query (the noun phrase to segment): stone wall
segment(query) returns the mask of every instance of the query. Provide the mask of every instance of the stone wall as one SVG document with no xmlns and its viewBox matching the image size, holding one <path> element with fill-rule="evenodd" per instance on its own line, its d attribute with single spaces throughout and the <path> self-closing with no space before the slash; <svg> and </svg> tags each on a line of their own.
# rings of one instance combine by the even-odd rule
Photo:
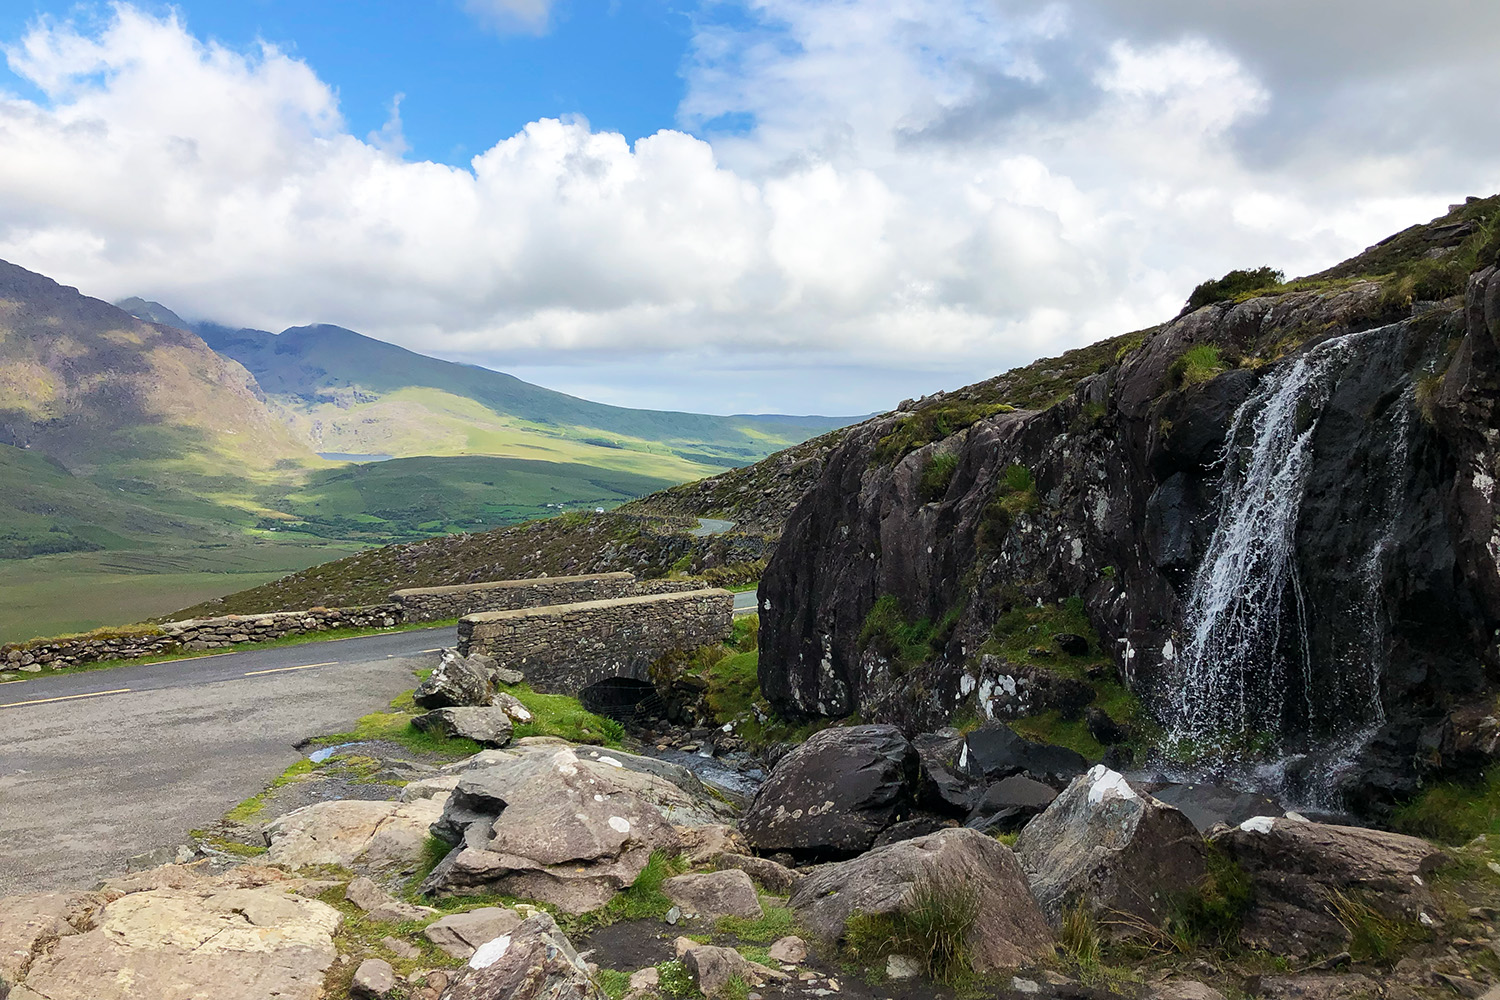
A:
<svg viewBox="0 0 1500 1000">
<path fill-rule="evenodd" d="M 126 659 L 228 647 L 243 642 L 262 642 L 293 635 L 347 628 L 388 628 L 400 623 L 400 609 L 395 604 L 346 609 L 317 609 L 246 616 L 230 616 L 139 627 L 0 646 L 0 670 L 14 669 L 25 673 L 108 660 Z"/>
<path fill-rule="evenodd" d="M 717 589 L 631 597 L 559 606 L 474 614 L 459 621 L 459 646 L 461 653 L 482 652 L 495 657 L 501 665 L 524 671 L 528 682 L 539 691 L 575 695 L 592 683 L 611 678 L 649 679 L 649 665 L 671 650 L 688 650 L 724 641 L 732 631 L 733 594 Z"/>
<path fill-rule="evenodd" d="M 405 622 L 441 621 L 481 612 L 512 610 L 540 606 L 570 604 L 632 596 L 638 593 L 635 577 L 627 571 L 583 576 L 546 577 L 429 588 L 404 589 L 391 594 L 391 601 L 399 606 Z"/>
</svg>

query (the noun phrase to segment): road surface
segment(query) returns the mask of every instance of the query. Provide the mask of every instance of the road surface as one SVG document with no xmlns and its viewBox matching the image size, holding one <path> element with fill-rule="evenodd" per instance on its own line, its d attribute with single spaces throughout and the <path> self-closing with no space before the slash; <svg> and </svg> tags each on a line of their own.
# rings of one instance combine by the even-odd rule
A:
<svg viewBox="0 0 1500 1000">
<path fill-rule="evenodd" d="M 306 737 L 350 729 L 360 716 L 383 709 L 398 694 L 414 686 L 413 670 L 435 664 L 436 650 L 457 641 L 453 627 L 386 634 L 0 683 L 0 896 L 68 887 L 85 887 L 122 869 L 128 857 L 184 840 L 189 830 L 210 824 L 300 758 L 293 744 Z"/>
</svg>

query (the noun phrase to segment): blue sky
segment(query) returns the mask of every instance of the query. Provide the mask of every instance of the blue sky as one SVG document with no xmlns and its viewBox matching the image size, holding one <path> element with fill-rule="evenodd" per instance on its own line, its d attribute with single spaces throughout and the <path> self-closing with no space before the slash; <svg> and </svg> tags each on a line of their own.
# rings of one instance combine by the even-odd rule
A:
<svg viewBox="0 0 1500 1000">
<path fill-rule="evenodd" d="M 1314 272 L 1469 195 L 1499 191 L 1500 4 L 1431 0 L 1417 20 L 1405 0 L 1132 0 L 300 0 L 116 0 L 10 0 L 0 13 L 0 257 L 109 300 L 142 294 L 187 316 L 267 329 L 329 321 L 431 355 L 488 366 L 608 403 L 712 412 L 866 413 L 1172 317 L 1195 284 L 1233 268 L 1272 265 L 1292 275 Z"/>
<path fill-rule="evenodd" d="M 459 165 L 537 118 L 583 114 L 595 129 L 619 131 L 632 140 L 674 125 L 684 86 L 679 71 L 691 32 L 692 8 L 665 0 L 576 0 L 555 5 L 544 34 L 497 25 L 465 7 L 461 0 L 182 0 L 176 3 L 138 3 L 144 11 L 179 10 L 192 33 L 244 50 L 262 39 L 309 63 L 337 92 L 352 134 L 363 136 L 384 126 L 395 94 L 404 94 L 401 110 L 410 157 Z M 16 39 L 38 16 L 97 18 L 98 10 L 63 0 L 9 0 L 0 11 L 0 38 Z M 13 87 L 35 92 L 8 70 L 0 69 Z"/>
</svg>

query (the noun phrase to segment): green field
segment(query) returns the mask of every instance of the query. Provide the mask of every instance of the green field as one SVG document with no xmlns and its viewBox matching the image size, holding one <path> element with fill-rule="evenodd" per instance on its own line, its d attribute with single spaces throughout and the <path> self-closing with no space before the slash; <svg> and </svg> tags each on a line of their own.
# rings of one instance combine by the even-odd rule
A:
<svg viewBox="0 0 1500 1000">
<path fill-rule="evenodd" d="M 203 601 L 265 583 L 290 573 L 358 551 L 356 546 L 330 544 L 320 545 L 245 544 L 241 546 L 156 552 L 87 552 L 0 561 L 0 643 L 77 632 L 98 627 L 134 623 Z"/>
</svg>

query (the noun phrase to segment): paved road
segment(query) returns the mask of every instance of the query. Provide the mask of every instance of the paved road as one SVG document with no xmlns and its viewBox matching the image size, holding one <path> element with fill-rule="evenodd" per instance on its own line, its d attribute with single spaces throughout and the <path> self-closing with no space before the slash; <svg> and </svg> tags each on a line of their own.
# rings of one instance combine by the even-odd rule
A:
<svg viewBox="0 0 1500 1000">
<path fill-rule="evenodd" d="M 736 522 L 732 520 L 705 518 L 698 518 L 698 527 L 689 530 L 689 534 L 696 537 L 707 537 L 727 532 L 735 526 Z"/>
<path fill-rule="evenodd" d="M 381 635 L 0 683 L 0 896 L 90 884 L 121 869 L 129 856 L 181 841 L 189 830 L 209 824 L 302 756 L 292 746 L 304 737 L 350 728 L 360 716 L 384 708 L 394 696 L 414 685 L 413 670 L 434 662 L 436 649 L 456 642 L 452 627 Z"/>
</svg>

